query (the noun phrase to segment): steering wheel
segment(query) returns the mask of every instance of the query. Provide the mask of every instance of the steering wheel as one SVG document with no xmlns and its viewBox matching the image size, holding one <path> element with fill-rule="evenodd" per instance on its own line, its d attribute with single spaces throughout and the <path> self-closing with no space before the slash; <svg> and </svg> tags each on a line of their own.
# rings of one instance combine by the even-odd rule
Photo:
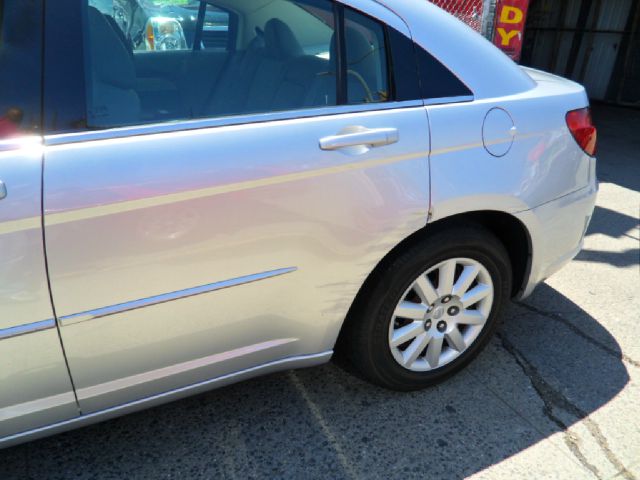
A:
<svg viewBox="0 0 640 480">
<path fill-rule="evenodd" d="M 358 72 L 354 70 L 348 69 L 346 74 L 353 76 L 360 84 L 365 92 L 366 97 L 365 99 L 367 103 L 374 103 L 375 101 L 372 92 L 363 76 L 358 73 Z"/>
</svg>

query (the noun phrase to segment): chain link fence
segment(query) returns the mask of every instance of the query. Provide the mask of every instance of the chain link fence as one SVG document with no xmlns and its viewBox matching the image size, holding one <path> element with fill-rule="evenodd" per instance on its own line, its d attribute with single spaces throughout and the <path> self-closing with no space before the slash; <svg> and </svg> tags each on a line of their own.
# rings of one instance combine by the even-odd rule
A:
<svg viewBox="0 0 640 480">
<path fill-rule="evenodd" d="M 493 31 L 493 17 L 495 12 L 496 0 L 429 0 L 434 4 L 455 16 L 486 37 L 491 39 Z"/>
</svg>

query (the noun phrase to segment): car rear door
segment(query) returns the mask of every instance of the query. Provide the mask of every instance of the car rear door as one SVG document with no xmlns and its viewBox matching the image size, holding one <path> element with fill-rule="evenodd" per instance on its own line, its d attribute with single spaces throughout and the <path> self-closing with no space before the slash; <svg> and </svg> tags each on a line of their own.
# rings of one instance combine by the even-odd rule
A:
<svg viewBox="0 0 640 480">
<path fill-rule="evenodd" d="M 83 414 L 240 371 L 312 355 L 329 355 L 347 310 L 367 275 L 392 247 L 425 224 L 429 205 L 429 128 L 422 101 L 397 94 L 402 83 L 392 79 L 390 38 L 381 22 L 323 0 L 316 0 L 260 16 L 256 13 L 243 19 L 246 32 L 264 28 L 266 46 L 255 56 L 249 46 L 241 59 L 232 56 L 227 64 L 242 63 L 237 71 L 255 70 L 254 84 L 240 96 L 236 90 L 246 77 L 217 80 L 235 86 L 214 104 L 236 105 L 238 111 L 151 125 L 130 108 L 139 99 L 125 59 L 118 48 L 100 49 L 113 40 L 96 12 L 64 12 L 67 20 L 76 18 L 76 41 L 70 33 L 56 48 L 68 73 L 57 100 L 70 98 L 47 121 L 60 132 L 47 137 L 44 189 L 46 243 L 53 298 L 70 367 Z M 82 41 L 81 24 L 100 32 L 100 46 L 84 46 L 105 68 L 93 66 L 87 110 L 77 92 L 84 91 L 81 55 L 73 45 Z M 300 83 L 310 65 L 335 70 L 336 46 L 351 61 L 336 103 L 336 76 L 319 69 L 306 89 Z M 374 2 L 364 2 L 393 24 L 395 35 L 408 35 L 403 23 Z M 347 33 L 334 34 L 337 11 L 346 17 Z M 314 89 L 319 103 L 295 103 Z M 373 60 L 362 67 L 362 47 Z M 405 65 L 417 86 L 416 66 Z M 97 109 L 106 89 L 111 102 Z M 286 43 L 291 36 L 303 39 L 294 47 Z M 83 117 L 94 130 L 83 129 Z"/>
<path fill-rule="evenodd" d="M 41 89 L 42 1 L 5 0 L 0 3 L 0 445 L 12 435 L 78 416 L 78 410 L 58 334 L 48 290 L 41 218 L 41 183 L 43 151 L 41 132 Z"/>
</svg>

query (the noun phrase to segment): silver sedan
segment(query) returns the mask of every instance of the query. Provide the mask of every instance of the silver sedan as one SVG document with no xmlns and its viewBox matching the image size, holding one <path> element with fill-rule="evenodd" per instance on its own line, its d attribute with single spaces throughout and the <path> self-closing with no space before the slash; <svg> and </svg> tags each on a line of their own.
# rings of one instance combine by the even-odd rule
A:
<svg viewBox="0 0 640 480">
<path fill-rule="evenodd" d="M 509 298 L 526 296 L 579 252 L 594 206 L 597 189 L 594 128 L 584 87 L 549 74 L 519 67 L 472 30 L 424 0 L 131 0 L 124 30 L 120 2 L 91 0 L 30 1 L 6 0 L 0 3 L 0 437 L 0 448 L 98 421 L 266 373 L 318 365 L 339 354 L 368 380 L 399 391 L 422 388 L 450 377 L 471 361 L 487 343 Z"/>
</svg>

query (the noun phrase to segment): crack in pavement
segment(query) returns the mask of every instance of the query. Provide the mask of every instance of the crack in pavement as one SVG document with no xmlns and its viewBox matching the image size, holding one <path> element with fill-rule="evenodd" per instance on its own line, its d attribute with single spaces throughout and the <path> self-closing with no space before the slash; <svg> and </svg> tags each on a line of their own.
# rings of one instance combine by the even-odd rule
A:
<svg viewBox="0 0 640 480">
<path fill-rule="evenodd" d="M 631 365 L 637 368 L 640 368 L 640 361 L 635 360 L 628 356 L 622 352 L 608 346 L 586 333 L 558 314 L 553 312 L 548 312 L 532 305 L 521 302 L 515 302 L 515 304 L 537 314 L 561 323 L 571 330 L 574 333 L 606 353 Z"/>
<path fill-rule="evenodd" d="M 582 465 L 590 471 L 599 479 L 603 478 L 597 467 L 589 463 L 579 447 L 579 437 L 568 431 L 569 426 L 554 413 L 554 407 L 563 411 L 582 421 L 604 454 L 607 459 L 626 480 L 636 480 L 635 476 L 628 470 L 612 451 L 605 436 L 596 422 L 588 417 L 588 413 L 577 406 L 550 385 L 542 376 L 537 369 L 506 337 L 503 333 L 498 332 L 497 336 L 500 340 L 502 346 L 515 360 L 531 383 L 538 396 L 543 402 L 543 412 L 548 419 L 564 432 L 564 440 L 569 449 Z"/>
</svg>

